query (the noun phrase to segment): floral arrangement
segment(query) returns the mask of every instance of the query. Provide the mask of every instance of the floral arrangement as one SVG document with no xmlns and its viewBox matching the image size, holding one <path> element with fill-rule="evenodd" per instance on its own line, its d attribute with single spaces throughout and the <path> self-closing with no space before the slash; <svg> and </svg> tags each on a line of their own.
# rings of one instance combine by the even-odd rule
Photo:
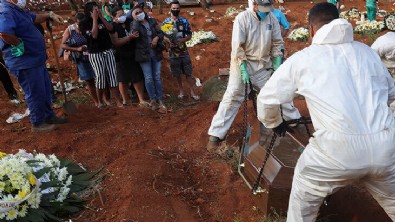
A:
<svg viewBox="0 0 395 222">
<path fill-rule="evenodd" d="M 63 221 L 60 217 L 72 214 L 84 209 L 84 201 L 81 196 L 102 180 L 104 175 L 94 178 L 97 174 L 101 172 L 102 168 L 92 173 L 86 171 L 83 167 L 68 160 L 59 159 L 54 155 L 47 156 L 41 153 L 35 154 L 28 153 L 24 150 L 20 150 L 17 154 L 10 154 L 0 153 L 0 221 Z"/>
<path fill-rule="evenodd" d="M 386 10 L 378 10 L 376 13 L 377 16 L 380 17 L 384 17 L 388 14 Z"/>
<path fill-rule="evenodd" d="M 225 13 L 225 17 L 230 17 L 235 16 L 244 10 L 242 9 L 237 9 L 234 7 L 230 7 L 228 8 L 227 8 Z"/>
<path fill-rule="evenodd" d="M 349 20 L 350 19 L 358 19 L 361 15 L 361 14 L 358 10 L 357 8 L 353 7 L 348 10 L 343 12 L 341 12 L 339 16 L 342 18 Z"/>
<path fill-rule="evenodd" d="M 176 34 L 177 30 L 177 29 L 174 28 L 173 22 L 168 22 L 166 23 L 161 26 L 161 30 L 168 36 L 170 36 Z"/>
<path fill-rule="evenodd" d="M 360 34 L 364 34 L 368 32 L 377 33 L 383 30 L 384 30 L 385 26 L 383 21 L 364 21 L 362 22 L 354 28 L 354 32 Z"/>
<path fill-rule="evenodd" d="M 13 220 L 19 217 L 25 217 L 29 209 L 35 209 L 39 208 L 40 198 L 41 200 L 41 194 L 39 191 L 39 185 L 33 173 L 33 169 L 21 158 L 17 156 L 1 153 L 0 168 L 0 219 L 4 220 Z"/>
<path fill-rule="evenodd" d="M 209 43 L 218 41 L 217 36 L 211 31 L 208 32 L 204 31 L 200 31 L 196 32 L 193 32 L 192 34 L 192 38 L 187 42 L 186 43 L 187 47 L 192 47 L 198 44 L 205 43 Z"/>
<path fill-rule="evenodd" d="M 308 41 L 309 37 L 309 30 L 307 28 L 301 27 L 296 29 L 295 29 L 289 34 L 288 38 L 292 40 L 293 41 Z"/>
<path fill-rule="evenodd" d="M 395 16 L 394 14 L 391 14 L 387 15 L 384 19 L 384 21 L 386 28 L 392 31 L 395 31 Z"/>
</svg>

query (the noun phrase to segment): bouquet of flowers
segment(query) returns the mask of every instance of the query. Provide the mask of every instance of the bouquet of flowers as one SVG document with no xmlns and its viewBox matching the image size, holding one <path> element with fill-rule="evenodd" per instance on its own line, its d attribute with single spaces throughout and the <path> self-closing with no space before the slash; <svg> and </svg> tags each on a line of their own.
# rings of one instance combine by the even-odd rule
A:
<svg viewBox="0 0 395 222">
<path fill-rule="evenodd" d="M 177 45 L 177 38 L 176 40 L 177 33 L 178 31 L 176 27 L 175 28 L 173 22 L 170 21 L 162 25 L 161 30 L 163 31 L 167 38 L 169 38 L 170 42 L 176 45 Z"/>
<path fill-rule="evenodd" d="M 361 14 L 358 10 L 357 8 L 353 7 L 346 11 L 340 13 L 340 17 L 348 20 L 349 19 L 358 19 L 361 15 Z"/>
<path fill-rule="evenodd" d="M 0 221 L 8 221 L 12 220 L 23 221 L 64 221 L 59 217 L 72 214 L 84 209 L 84 201 L 81 196 L 102 180 L 104 175 L 93 178 L 103 169 L 101 168 L 95 172 L 89 173 L 83 167 L 68 160 L 59 159 L 54 155 L 47 156 L 41 153 L 35 154 L 28 153 L 24 150 L 20 150 L 17 154 L 10 154 L 0 153 Z"/>
<path fill-rule="evenodd" d="M 184 43 L 180 43 L 177 41 L 177 37 L 178 31 L 173 22 L 169 21 L 171 22 L 164 23 L 161 28 L 161 29 L 165 34 L 167 38 L 169 38 L 170 41 L 172 45 L 171 46 L 171 51 L 176 54 L 182 53 L 186 51 L 186 44 Z"/>
<path fill-rule="evenodd" d="M 365 21 L 363 22 L 362 22 L 354 28 L 354 32 L 360 34 L 373 33 L 377 33 L 383 30 L 384 30 L 385 26 L 383 21 Z"/>
<path fill-rule="evenodd" d="M 192 47 L 198 44 L 205 43 L 209 43 L 218 41 L 217 36 L 211 31 L 208 32 L 204 31 L 200 31 L 196 32 L 193 32 L 192 34 L 192 38 L 188 41 L 186 43 L 187 47 Z"/>
<path fill-rule="evenodd" d="M 387 15 L 384 19 L 384 21 L 386 28 L 392 31 L 395 31 L 395 16 L 394 14 L 391 14 Z"/>
<path fill-rule="evenodd" d="M 39 207 L 41 199 L 41 195 L 39 187 L 39 183 L 33 173 L 33 169 L 25 162 L 23 158 L 13 155 L 7 155 L 1 152 L 0 167 L 0 220 L 13 220 L 19 217 L 26 217 L 28 210 L 40 208 Z"/>
<path fill-rule="evenodd" d="M 309 30 L 307 28 L 301 27 L 296 29 L 295 29 L 289 34 L 288 38 L 292 40 L 293 41 L 308 41 L 309 37 Z"/>
<path fill-rule="evenodd" d="M 231 17 L 235 16 L 244 10 L 242 9 L 237 9 L 234 7 L 230 7 L 226 9 L 225 16 L 223 17 Z"/>
</svg>

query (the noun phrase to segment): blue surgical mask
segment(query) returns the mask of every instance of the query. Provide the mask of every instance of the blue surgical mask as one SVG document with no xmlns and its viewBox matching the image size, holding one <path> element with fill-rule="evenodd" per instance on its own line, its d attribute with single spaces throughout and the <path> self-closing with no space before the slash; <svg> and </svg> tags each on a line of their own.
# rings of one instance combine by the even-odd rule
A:
<svg viewBox="0 0 395 222">
<path fill-rule="evenodd" d="M 260 19 L 260 21 L 263 21 L 265 19 L 269 12 L 264 12 L 258 11 L 257 13 Z"/>
</svg>

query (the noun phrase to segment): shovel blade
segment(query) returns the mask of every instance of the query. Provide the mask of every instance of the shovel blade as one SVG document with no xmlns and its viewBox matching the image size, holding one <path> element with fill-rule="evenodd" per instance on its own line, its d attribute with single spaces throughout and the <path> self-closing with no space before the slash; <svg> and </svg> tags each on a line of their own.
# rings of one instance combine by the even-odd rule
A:
<svg viewBox="0 0 395 222">
<path fill-rule="evenodd" d="M 66 101 L 68 102 L 65 102 L 63 106 L 64 112 L 65 114 L 70 115 L 77 113 L 77 109 L 76 105 L 72 102 L 70 101 Z"/>
</svg>

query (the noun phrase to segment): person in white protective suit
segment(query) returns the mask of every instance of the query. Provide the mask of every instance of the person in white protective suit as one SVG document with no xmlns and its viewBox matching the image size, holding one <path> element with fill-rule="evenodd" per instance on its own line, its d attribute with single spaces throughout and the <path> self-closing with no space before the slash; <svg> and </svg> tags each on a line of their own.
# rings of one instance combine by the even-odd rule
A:
<svg viewBox="0 0 395 222">
<path fill-rule="evenodd" d="M 292 101 L 295 94 L 304 95 L 315 130 L 314 135 L 299 159 L 295 168 L 290 198 L 287 218 L 288 222 L 304 222 L 315 221 L 320 206 L 326 196 L 355 181 L 360 181 L 384 209 L 391 219 L 395 221 L 395 121 L 387 102 L 395 98 L 394 82 L 378 56 L 369 46 L 353 40 L 353 27 L 348 21 L 339 18 L 338 12 L 335 6 L 327 2 L 317 4 L 309 11 L 310 34 L 312 38 L 312 45 L 292 55 L 273 75 L 260 92 L 258 96 L 258 119 L 268 128 L 274 128 L 278 135 L 283 135 L 287 129 L 287 125 L 283 122 L 279 110 L 279 104 Z"/>
<path fill-rule="evenodd" d="M 393 78 L 395 78 L 395 32 L 389 32 L 381 36 L 376 39 L 376 40 L 371 46 L 372 49 L 377 52 L 381 59 L 381 60 L 385 65 L 387 67 Z"/>
<path fill-rule="evenodd" d="M 245 89 L 245 84 L 249 85 L 250 80 L 253 86 L 260 90 L 270 77 L 274 70 L 280 66 L 281 62 L 281 47 L 283 44 L 280 27 L 276 18 L 271 11 L 273 10 L 272 5 L 272 0 L 256 0 L 254 10 L 247 10 L 240 13 L 236 16 L 233 27 L 232 36 L 232 44 L 230 70 L 229 82 L 225 93 L 208 131 L 209 137 L 209 142 L 206 148 L 211 151 L 218 147 L 219 141 L 224 139 L 226 134 L 230 127 L 244 99 Z M 292 103 L 283 104 L 283 111 L 286 119 L 296 119 L 301 117 L 297 109 L 293 107 Z"/>
</svg>

